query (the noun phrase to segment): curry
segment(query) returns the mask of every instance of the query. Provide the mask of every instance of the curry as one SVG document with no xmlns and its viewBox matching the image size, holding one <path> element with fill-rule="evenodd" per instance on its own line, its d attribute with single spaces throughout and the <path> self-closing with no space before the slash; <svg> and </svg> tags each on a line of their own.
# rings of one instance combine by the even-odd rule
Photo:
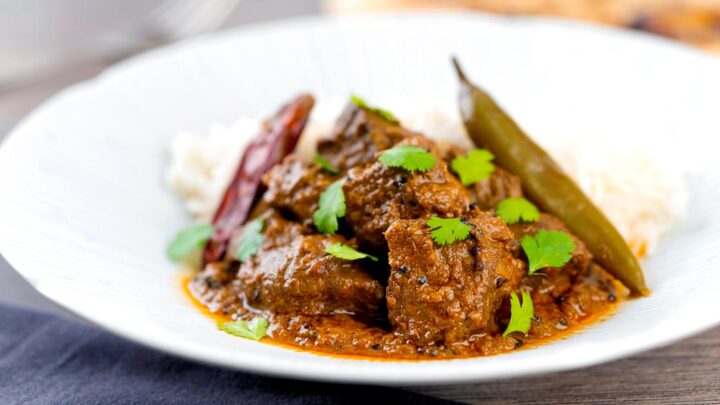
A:
<svg viewBox="0 0 720 405">
<path fill-rule="evenodd" d="M 390 112 L 371 106 L 356 96 L 349 102 L 328 139 L 318 142 L 315 161 L 306 162 L 293 152 L 315 103 L 310 95 L 297 96 L 265 123 L 262 131 L 248 147 L 213 219 L 213 224 L 202 227 L 203 265 L 188 281 L 188 292 L 211 313 L 227 318 L 220 329 L 236 335 L 275 342 L 317 352 L 390 359 L 441 359 L 491 355 L 545 342 L 585 325 L 611 310 L 631 292 L 641 295 L 647 293 L 640 268 L 621 237 L 599 210 L 482 90 L 471 84 L 456 64 L 461 82 L 461 110 L 468 133 L 478 148 L 470 151 L 455 145 L 439 145 L 422 134 L 406 129 Z"/>
</svg>

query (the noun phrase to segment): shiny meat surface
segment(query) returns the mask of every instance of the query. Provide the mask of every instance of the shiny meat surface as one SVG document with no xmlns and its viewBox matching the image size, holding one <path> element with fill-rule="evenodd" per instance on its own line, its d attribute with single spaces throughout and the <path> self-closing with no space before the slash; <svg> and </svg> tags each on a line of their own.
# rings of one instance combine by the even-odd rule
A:
<svg viewBox="0 0 720 405">
<path fill-rule="evenodd" d="M 389 249 L 389 258 L 391 273 L 387 289 L 387 302 L 389 319 L 395 331 L 412 343 L 419 345 L 443 344 L 447 345 L 468 340 L 472 335 L 499 331 L 494 314 L 510 292 L 517 289 L 525 271 L 525 263 L 513 257 L 512 252 L 515 248 L 512 233 L 500 219 L 489 214 L 476 211 L 465 222 L 471 227 L 471 236 L 462 241 L 440 246 L 433 242 L 426 220 L 401 220 L 394 223 L 386 233 Z"/>
<path fill-rule="evenodd" d="M 245 263 L 216 263 L 208 265 L 190 281 L 190 292 L 212 312 L 233 315 L 242 315 L 247 312 L 292 313 L 307 315 L 332 314 L 336 313 L 361 315 L 370 318 L 380 317 L 384 308 L 384 288 L 361 267 L 359 262 L 342 260 L 323 252 L 328 244 L 337 242 L 353 245 L 340 235 L 303 235 L 301 227 L 283 219 L 277 212 L 269 211 L 261 215 L 265 222 L 264 242 L 257 254 Z"/>
<path fill-rule="evenodd" d="M 575 245 L 571 260 L 560 268 L 546 268 L 541 271 L 544 276 L 528 277 L 524 283 L 528 288 L 542 292 L 538 298 L 539 302 L 549 302 L 565 294 L 572 284 L 574 278 L 587 272 L 588 267 L 592 265 L 592 256 L 583 243 L 578 238 L 571 234 L 561 221 L 552 215 L 542 212 L 539 221 L 532 223 L 524 223 L 514 224 L 510 226 L 518 242 L 526 235 L 533 235 L 542 230 L 567 232 L 571 237 Z"/>
<path fill-rule="evenodd" d="M 520 179 L 502 168 L 496 166 L 494 171 L 489 178 L 468 187 L 468 191 L 474 204 L 481 210 L 488 210 L 495 209 L 498 203 L 506 198 L 523 197 Z"/>
<path fill-rule="evenodd" d="M 244 311 L 242 300 L 233 284 L 236 274 L 238 266 L 225 262 L 217 262 L 206 265 L 203 270 L 192 277 L 189 282 L 188 288 L 193 297 L 201 304 L 207 308 L 210 313 L 226 315 L 230 316 L 236 313 Z"/>
<path fill-rule="evenodd" d="M 275 313 L 293 313 L 307 315 L 331 314 L 335 313 L 364 315 L 373 318 L 377 318 L 383 305 L 384 288 L 364 270 L 360 266 L 360 262 L 339 259 L 324 252 L 325 246 L 338 242 L 348 244 L 349 242 L 339 235 L 303 235 L 295 238 L 288 244 L 267 249 L 262 248 L 255 257 L 240 267 L 237 277 L 240 293 L 248 308 Z"/>
<path fill-rule="evenodd" d="M 346 170 L 352 167 L 374 162 L 376 158 L 376 153 L 392 147 L 408 136 L 418 135 L 395 123 L 388 121 L 377 114 L 359 107 L 353 103 L 349 103 L 338 121 L 330 139 L 319 142 L 318 147 L 318 152 L 330 161 L 335 167 Z"/>
<path fill-rule="evenodd" d="M 490 210 L 495 209 L 498 203 L 505 198 L 518 197 L 523 197 L 521 179 L 501 167 L 495 165 L 495 169 L 489 178 L 471 185 L 467 187 L 472 203 L 482 210 Z M 456 157 L 466 155 L 468 150 L 456 145 L 450 144 L 444 154 L 444 160 L 449 164 Z"/>
<path fill-rule="evenodd" d="M 241 263 L 231 260 L 213 263 L 206 265 L 201 272 L 192 277 L 189 283 L 189 289 L 192 295 L 212 313 L 219 314 L 232 315 L 245 312 L 247 309 L 244 304 L 237 275 Z M 302 235 L 302 227 L 298 224 L 286 220 L 276 211 L 270 210 L 260 215 L 264 223 L 264 236 L 272 235 L 271 239 L 266 237 L 262 248 L 269 249 L 287 245 L 296 238 Z M 235 231 L 229 245 L 229 252 L 237 251 L 239 237 L 242 233 L 243 227 Z"/>
<path fill-rule="evenodd" d="M 317 166 L 302 162 L 298 155 L 290 155 L 264 175 L 263 182 L 268 187 L 263 197 L 264 202 L 286 213 L 301 222 L 311 221 L 313 212 L 317 209 L 319 196 L 325 188 L 335 180 L 334 176 Z"/>
<path fill-rule="evenodd" d="M 354 168 L 347 173 L 347 179 L 343 187 L 346 197 L 347 210 L 346 219 L 361 243 L 378 250 L 385 249 L 387 244 L 383 233 L 396 221 L 402 219 L 412 219 L 436 215 L 444 217 L 460 216 L 467 212 L 470 201 L 469 193 L 448 170 L 447 165 L 438 157 L 435 167 L 426 172 L 409 172 L 402 169 L 388 167 L 376 161 L 363 166 Z M 424 137 L 414 136 L 404 140 L 399 145 L 409 144 L 423 147 L 436 154 L 435 145 Z"/>
</svg>

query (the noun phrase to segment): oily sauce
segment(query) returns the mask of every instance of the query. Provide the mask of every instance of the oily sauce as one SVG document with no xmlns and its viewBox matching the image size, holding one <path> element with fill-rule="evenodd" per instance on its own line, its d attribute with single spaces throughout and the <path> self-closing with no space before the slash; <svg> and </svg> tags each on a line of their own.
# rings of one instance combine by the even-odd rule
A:
<svg viewBox="0 0 720 405">
<path fill-rule="evenodd" d="M 234 253 L 204 259 L 204 266 L 183 283 L 187 293 L 217 321 L 264 318 L 269 322 L 266 341 L 316 353 L 363 358 L 401 360 L 451 359 L 494 355 L 548 342 L 566 335 L 610 313 L 629 291 L 602 267 L 585 244 L 557 217 L 546 212 L 536 212 L 531 221 L 504 219 L 496 214 L 500 202 L 524 196 L 521 178 L 497 165 L 483 178 L 466 184 L 460 171 L 472 152 L 456 146 L 445 148 L 374 109 L 353 101 L 346 107 L 330 137 L 317 143 L 316 150 L 334 170 L 306 161 L 296 154 L 264 156 L 268 169 L 261 178 L 244 176 L 242 165 L 225 198 L 234 214 L 245 213 L 256 195 L 236 201 L 237 190 L 264 190 L 250 217 L 256 227 L 241 226 L 216 214 L 221 229 L 232 229 L 232 235 L 221 231 L 222 240 L 212 245 Z M 387 149 L 396 149 L 395 157 L 411 153 L 394 163 L 380 159 Z M 533 312 L 523 303 L 524 311 L 514 299 L 520 293 L 532 300 Z M 508 327 L 513 314 L 525 324 L 514 329 Z M 524 243 L 530 237 L 535 259 L 529 257 Z M 273 139 L 282 132 L 262 135 Z"/>
<path fill-rule="evenodd" d="M 349 353 L 341 352 L 342 348 L 330 345 L 309 345 L 302 340 L 293 339 L 291 334 L 281 331 L 283 327 L 288 328 L 290 324 L 300 321 L 300 319 L 284 318 L 273 320 L 269 329 L 269 335 L 262 339 L 262 343 L 281 347 L 291 350 L 308 351 L 314 354 L 345 359 L 381 361 L 412 361 L 446 359 L 456 357 L 470 357 L 531 348 L 567 338 L 589 326 L 605 320 L 615 312 L 621 300 L 617 299 L 603 308 L 584 317 L 581 322 L 571 322 L 564 328 L 551 328 L 540 334 L 523 338 L 510 338 L 510 344 L 503 346 L 504 350 L 488 351 L 483 354 L 462 350 L 463 356 L 449 356 L 444 352 L 439 356 L 417 354 L 417 348 L 409 350 L 398 350 L 380 353 L 376 350 L 355 350 Z M 216 323 L 233 321 L 233 316 L 225 314 L 212 312 L 193 296 L 190 287 L 193 274 L 183 274 L 180 281 L 180 285 L 182 292 L 193 306 Z M 329 323 L 347 330 L 343 333 L 354 334 L 367 328 L 340 314 L 335 322 Z M 362 336 L 376 340 L 381 340 L 386 334 L 379 327 Z M 496 338 L 496 343 L 504 339 Z M 396 357 L 392 354 L 402 354 Z"/>
</svg>

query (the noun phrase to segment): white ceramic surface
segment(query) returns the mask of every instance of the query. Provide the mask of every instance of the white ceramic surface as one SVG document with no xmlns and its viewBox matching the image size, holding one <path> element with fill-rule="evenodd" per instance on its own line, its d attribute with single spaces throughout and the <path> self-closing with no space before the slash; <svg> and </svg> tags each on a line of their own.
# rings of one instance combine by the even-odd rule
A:
<svg viewBox="0 0 720 405">
<path fill-rule="evenodd" d="M 190 41 L 142 55 L 111 69 L 96 79 L 70 88 L 38 108 L 15 129 L 0 149 L 0 247 L 5 258 L 40 292 L 83 317 L 119 335 L 183 357 L 249 371 L 308 379 L 389 384 L 421 384 L 488 380 L 586 366 L 662 345 L 720 323 L 720 302 L 717 297 L 720 278 L 720 176 L 717 141 L 720 134 L 720 61 L 709 56 L 650 36 L 552 20 L 490 17 L 464 14 L 400 16 L 369 16 L 338 20 L 306 19 L 250 27 Z M 690 211 L 644 265 L 653 296 L 624 304 L 615 316 L 567 339 L 546 346 L 493 357 L 431 362 L 375 362 L 324 357 L 236 338 L 221 332 L 181 294 L 177 267 L 163 255 L 167 241 L 188 221 L 178 200 L 161 183 L 169 139 L 182 128 L 203 132 L 211 121 L 231 122 L 239 115 L 260 115 L 304 89 L 322 96 L 345 96 L 354 91 L 380 103 L 400 95 L 435 105 L 454 108 L 457 87 L 448 59 L 451 54 L 459 55 L 471 77 L 491 91 L 539 142 L 555 134 L 572 134 L 590 143 L 594 137 L 611 137 L 620 147 L 627 141 L 674 152 L 668 163 L 688 172 Z"/>
</svg>

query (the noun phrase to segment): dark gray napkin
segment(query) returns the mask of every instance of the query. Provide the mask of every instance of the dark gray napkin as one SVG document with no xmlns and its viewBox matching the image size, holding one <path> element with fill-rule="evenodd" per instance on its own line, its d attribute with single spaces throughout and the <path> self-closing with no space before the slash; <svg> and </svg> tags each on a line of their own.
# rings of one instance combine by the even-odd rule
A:
<svg viewBox="0 0 720 405">
<path fill-rule="evenodd" d="M 131 343 L 90 326 L 71 319 L 0 304 L 0 404 L 229 404 L 233 403 L 252 404 L 292 403 L 315 404 L 338 403 L 431 403 L 442 402 L 428 397 L 390 388 L 303 382 L 264 377 L 201 365 L 175 358 Z"/>
</svg>

